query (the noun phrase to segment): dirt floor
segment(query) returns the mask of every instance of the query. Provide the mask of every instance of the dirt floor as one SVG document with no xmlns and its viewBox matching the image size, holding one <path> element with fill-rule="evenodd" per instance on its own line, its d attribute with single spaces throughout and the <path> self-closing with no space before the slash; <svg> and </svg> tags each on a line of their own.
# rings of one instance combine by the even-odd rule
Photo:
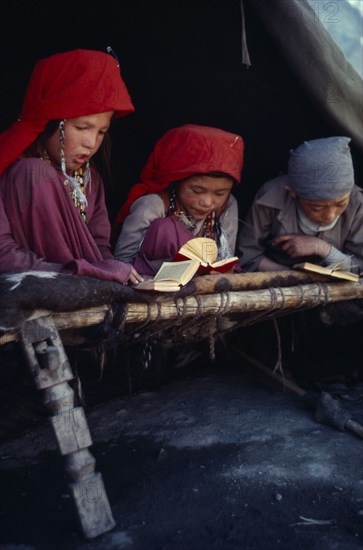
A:
<svg viewBox="0 0 363 550">
<path fill-rule="evenodd" d="M 102 473 L 116 525 L 113 530 L 91 541 L 85 541 L 80 531 L 72 501 L 67 490 L 67 478 L 49 426 L 43 422 L 40 426 L 28 428 L 22 436 L 0 442 L 0 550 L 60 549 L 191 550 L 285 550 L 298 549 L 321 550 L 357 550 L 363 548 L 363 440 L 352 433 L 318 423 L 302 397 L 264 387 L 244 374 L 239 364 L 225 365 L 219 361 L 219 365 L 170 380 L 157 387 L 134 392 L 129 398 L 115 398 L 91 407 L 87 412 L 93 443 L 91 450 L 96 459 L 96 470 Z"/>
</svg>

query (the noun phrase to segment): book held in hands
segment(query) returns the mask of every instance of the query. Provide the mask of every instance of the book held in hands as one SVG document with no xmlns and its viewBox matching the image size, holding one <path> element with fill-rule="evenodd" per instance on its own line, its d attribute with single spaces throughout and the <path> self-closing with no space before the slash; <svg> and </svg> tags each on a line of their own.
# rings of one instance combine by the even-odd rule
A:
<svg viewBox="0 0 363 550">
<path fill-rule="evenodd" d="M 223 273 L 232 269 L 234 265 L 238 262 L 238 257 L 234 256 L 220 260 L 217 260 L 218 254 L 218 248 L 217 244 L 213 239 L 205 237 L 197 237 L 188 241 L 183 245 L 175 256 L 173 261 L 177 262 L 189 259 L 194 259 L 198 260 L 200 264 L 198 270 L 198 274 L 205 274 L 213 271 L 217 271 Z"/>
<path fill-rule="evenodd" d="M 358 274 L 353 273 L 348 269 L 352 266 L 344 266 L 339 263 L 326 267 L 320 266 L 320 265 L 308 262 L 300 263 L 293 265 L 294 269 L 312 272 L 343 280 L 351 281 L 355 282 L 359 282 L 360 278 Z"/>
<path fill-rule="evenodd" d="M 190 240 L 182 246 L 171 262 L 169 261 L 163 263 L 153 279 L 145 281 L 135 285 L 134 289 L 141 290 L 171 292 L 175 292 L 190 281 L 195 274 L 206 274 L 212 271 L 217 271 L 223 273 L 230 270 L 238 261 L 238 257 L 232 257 L 217 261 L 218 253 L 218 247 L 214 239 L 199 237 Z"/>
</svg>

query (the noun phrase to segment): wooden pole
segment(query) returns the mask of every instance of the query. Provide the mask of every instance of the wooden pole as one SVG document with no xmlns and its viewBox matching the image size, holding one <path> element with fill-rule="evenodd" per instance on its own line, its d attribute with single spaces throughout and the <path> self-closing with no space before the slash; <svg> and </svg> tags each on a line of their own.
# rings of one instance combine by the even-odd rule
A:
<svg viewBox="0 0 363 550">
<path fill-rule="evenodd" d="M 227 314 L 245 314 L 258 311 L 275 312 L 287 311 L 285 313 L 302 308 L 310 308 L 328 303 L 359 299 L 363 299 L 363 284 L 347 282 L 340 283 L 316 283 L 283 288 L 279 287 L 272 287 L 261 290 L 237 291 L 169 298 L 166 294 L 158 295 L 157 301 L 149 303 L 126 303 L 127 309 L 124 324 L 132 324 L 161 321 L 175 321 L 201 315 L 206 316 L 221 316 Z M 108 304 L 72 312 L 53 313 L 53 317 L 57 330 L 62 330 L 83 328 L 96 325 L 102 322 L 109 308 Z M 18 339 L 18 331 L 10 331 L 0 337 L 0 344 Z M 37 312 L 32 312 L 33 319 Z M 43 314 L 52 312 L 42 311 Z"/>
<path fill-rule="evenodd" d="M 273 387 L 281 391 L 288 391 L 303 397 L 307 392 L 299 386 L 293 381 L 286 378 L 277 371 L 266 366 L 258 360 L 236 346 L 234 344 L 231 355 L 235 354 L 256 368 L 256 375 L 261 374 L 261 377 L 256 377 L 269 387 Z"/>
</svg>

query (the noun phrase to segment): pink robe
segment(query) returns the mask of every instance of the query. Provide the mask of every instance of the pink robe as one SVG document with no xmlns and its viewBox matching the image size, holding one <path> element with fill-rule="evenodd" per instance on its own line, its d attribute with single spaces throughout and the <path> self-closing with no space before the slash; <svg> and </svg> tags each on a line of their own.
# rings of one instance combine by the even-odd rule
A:
<svg viewBox="0 0 363 550">
<path fill-rule="evenodd" d="M 42 159 L 34 158 L 21 158 L 12 165 L 0 178 L 0 273 L 21 272 L 30 270 L 53 271 L 94 277 L 123 283 L 127 282 L 132 267 L 115 259 L 110 250 L 110 225 L 105 204 L 103 183 L 97 172 L 92 168 L 92 182 L 87 187 L 86 195 L 88 203 L 86 210 L 87 222 L 83 221 L 70 196 L 70 184 L 65 184 L 65 176 L 52 165 Z"/>
</svg>

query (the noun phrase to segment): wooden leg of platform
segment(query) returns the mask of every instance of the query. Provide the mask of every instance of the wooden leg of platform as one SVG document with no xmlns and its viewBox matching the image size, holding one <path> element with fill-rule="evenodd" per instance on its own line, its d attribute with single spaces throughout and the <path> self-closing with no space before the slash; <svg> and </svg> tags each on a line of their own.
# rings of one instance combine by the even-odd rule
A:
<svg viewBox="0 0 363 550">
<path fill-rule="evenodd" d="M 61 453 L 65 459 L 65 468 L 70 480 L 69 488 L 74 500 L 82 530 L 86 538 L 93 538 L 113 528 L 115 523 L 104 486 L 101 474 L 95 471 L 95 460 L 88 449 L 92 442 L 86 418 L 82 407 L 75 407 L 74 400 L 74 393 L 68 382 L 73 379 L 73 374 L 60 337 L 51 316 L 47 316 L 25 322 L 22 327 L 21 340 L 24 351 L 37 388 L 43 391 L 44 402 L 51 414 L 50 421 Z"/>
</svg>

